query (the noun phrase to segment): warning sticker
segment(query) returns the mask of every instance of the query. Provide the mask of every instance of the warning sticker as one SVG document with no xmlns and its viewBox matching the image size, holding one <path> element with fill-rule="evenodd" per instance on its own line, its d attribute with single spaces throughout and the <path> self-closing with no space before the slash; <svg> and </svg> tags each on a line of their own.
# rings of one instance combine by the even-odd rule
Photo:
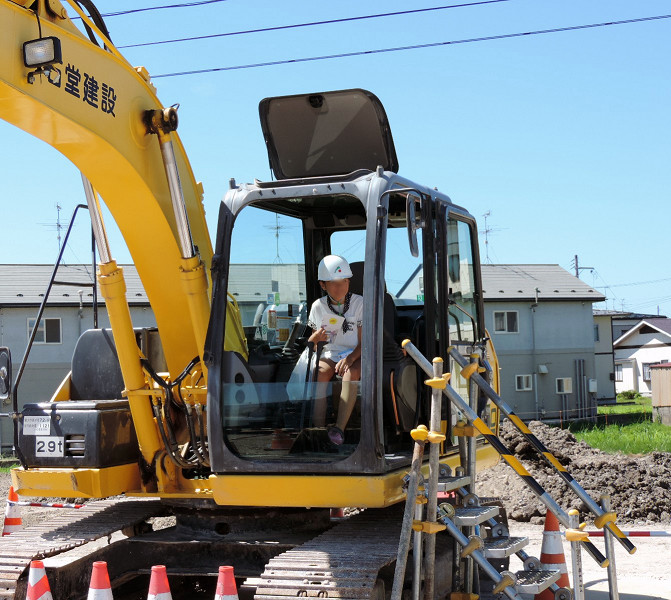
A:
<svg viewBox="0 0 671 600">
<path fill-rule="evenodd" d="M 23 420 L 23 435 L 49 435 L 51 431 L 51 417 L 47 416 L 25 416 Z"/>
</svg>

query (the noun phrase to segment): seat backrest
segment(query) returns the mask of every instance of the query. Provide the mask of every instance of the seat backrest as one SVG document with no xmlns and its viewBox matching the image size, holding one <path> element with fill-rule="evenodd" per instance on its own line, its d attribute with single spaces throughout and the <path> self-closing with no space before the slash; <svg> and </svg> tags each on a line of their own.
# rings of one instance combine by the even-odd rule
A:
<svg viewBox="0 0 671 600">
<path fill-rule="evenodd" d="M 125 388 L 111 329 L 92 329 L 84 332 L 78 340 L 73 354 L 71 376 L 71 400 L 97 400 L 118 399 L 122 398 L 121 392 Z"/>
<path fill-rule="evenodd" d="M 398 316 L 392 296 L 388 292 L 384 283 L 383 326 L 385 337 L 394 340 L 398 329 Z M 350 280 L 350 291 L 363 296 L 363 285 L 364 265 L 363 261 L 350 263 L 350 267 L 352 271 L 352 277 Z"/>
</svg>

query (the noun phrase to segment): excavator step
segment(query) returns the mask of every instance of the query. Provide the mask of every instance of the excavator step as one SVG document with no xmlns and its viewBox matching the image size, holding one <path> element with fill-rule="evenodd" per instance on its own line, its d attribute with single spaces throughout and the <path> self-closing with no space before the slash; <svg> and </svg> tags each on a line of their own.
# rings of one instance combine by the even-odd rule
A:
<svg viewBox="0 0 671 600">
<path fill-rule="evenodd" d="M 515 588 L 520 594 L 538 594 L 540 593 L 558 580 L 561 574 L 559 570 L 532 570 L 528 571 L 524 570 L 516 573 L 517 582 Z"/>
<path fill-rule="evenodd" d="M 528 544 L 528 537 L 493 537 L 484 539 L 485 548 L 484 551 L 486 558 L 502 559 L 510 556 L 517 552 Z"/>
<path fill-rule="evenodd" d="M 463 476 L 441 477 L 438 483 L 438 492 L 444 493 L 454 491 L 468 486 L 471 482 L 470 476 L 464 475 Z"/>
<path fill-rule="evenodd" d="M 458 527 L 470 527 L 478 525 L 488 520 L 497 516 L 499 512 L 499 506 L 486 506 L 484 507 L 463 507 L 457 508 L 454 516 L 453 521 Z"/>
</svg>

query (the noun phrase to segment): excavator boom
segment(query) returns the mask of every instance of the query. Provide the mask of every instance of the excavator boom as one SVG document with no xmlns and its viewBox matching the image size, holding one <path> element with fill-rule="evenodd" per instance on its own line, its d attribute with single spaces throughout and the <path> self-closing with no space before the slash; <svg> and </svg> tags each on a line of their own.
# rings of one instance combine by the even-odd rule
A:
<svg viewBox="0 0 671 600">
<path fill-rule="evenodd" d="M 0 0 L 0 12 L 3 34 L 0 38 L 0 113 L 3 119 L 52 146 L 73 162 L 90 182 L 108 207 L 124 237 L 155 314 L 169 371 L 178 374 L 199 352 L 194 336 L 188 333 L 191 328 L 187 303 L 180 279 L 181 259 L 178 234 L 167 180 L 156 136 L 147 131 L 146 112 L 164 109 L 145 69 L 132 67 L 112 46 L 110 40 L 102 40 L 106 48 L 95 45 L 80 32 L 63 12 L 57 15 L 40 1 L 30 9 L 10 0 Z M 172 139 L 193 242 L 206 268 L 210 265 L 212 250 L 202 200 L 203 189 L 195 179 L 184 149 L 177 135 L 173 132 Z M 18 50 L 29 40 L 54 37 L 60 42 L 62 62 L 53 64 L 49 72 L 32 73 Z"/>
</svg>

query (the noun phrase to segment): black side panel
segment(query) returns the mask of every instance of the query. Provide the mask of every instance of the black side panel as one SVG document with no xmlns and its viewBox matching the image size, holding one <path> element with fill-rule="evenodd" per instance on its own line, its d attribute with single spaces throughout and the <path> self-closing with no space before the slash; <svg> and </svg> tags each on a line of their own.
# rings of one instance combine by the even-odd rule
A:
<svg viewBox="0 0 671 600">
<path fill-rule="evenodd" d="M 139 456 L 137 440 L 127 400 L 103 400 L 99 401 L 67 401 L 48 403 L 28 404 L 23 407 L 19 424 L 19 434 L 20 447 L 28 467 L 54 467 L 101 468 L 136 462 Z"/>
</svg>

